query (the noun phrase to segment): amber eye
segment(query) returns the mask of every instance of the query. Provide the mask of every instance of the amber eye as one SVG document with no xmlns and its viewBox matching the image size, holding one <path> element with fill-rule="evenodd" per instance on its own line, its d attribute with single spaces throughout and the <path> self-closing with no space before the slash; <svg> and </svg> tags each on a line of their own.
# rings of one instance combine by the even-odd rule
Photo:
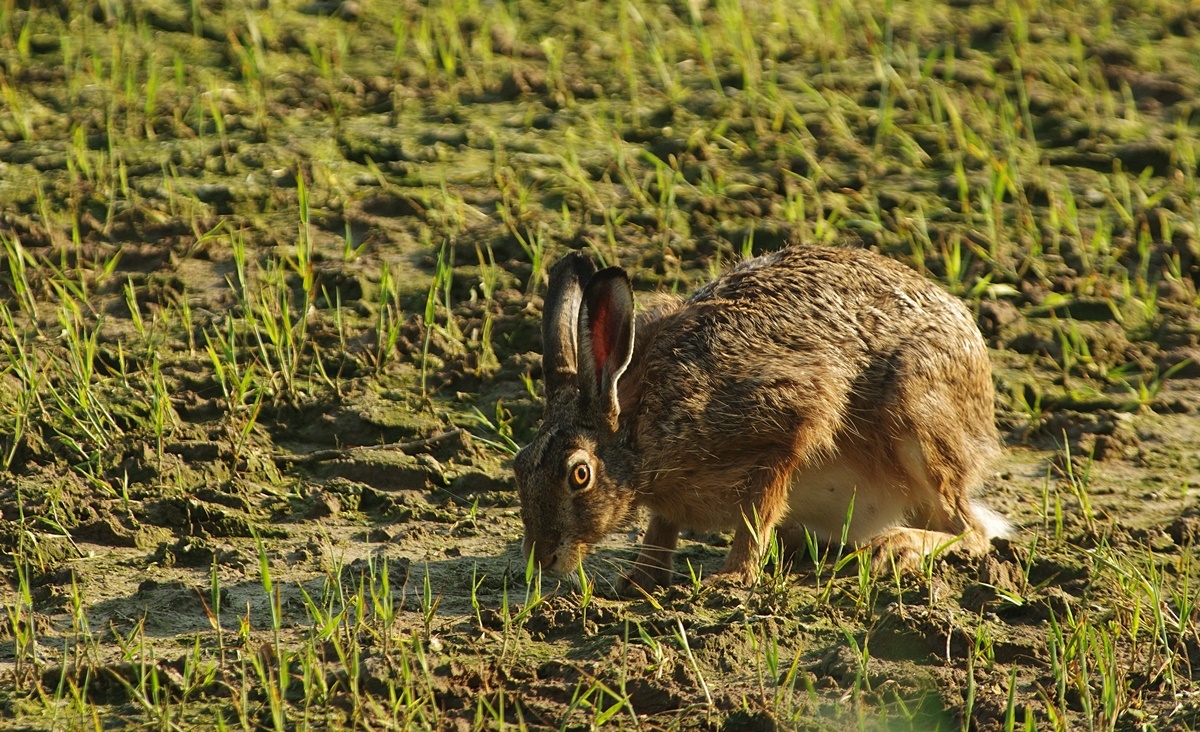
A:
<svg viewBox="0 0 1200 732">
<path fill-rule="evenodd" d="M 591 470 L 589 465 L 581 462 L 575 465 L 572 469 L 570 475 L 571 488 L 580 489 L 587 487 L 591 480 Z"/>
</svg>

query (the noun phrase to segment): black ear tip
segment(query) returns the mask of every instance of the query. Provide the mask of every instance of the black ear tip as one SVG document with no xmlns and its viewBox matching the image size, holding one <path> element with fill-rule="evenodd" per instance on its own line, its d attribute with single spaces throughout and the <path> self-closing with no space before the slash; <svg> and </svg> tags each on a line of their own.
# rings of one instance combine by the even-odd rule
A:
<svg viewBox="0 0 1200 732">
<path fill-rule="evenodd" d="M 616 266 L 611 266 L 599 271 L 593 275 L 593 278 L 602 281 L 606 281 L 614 279 L 629 282 L 629 278 L 628 274 L 622 267 Z"/>
<path fill-rule="evenodd" d="M 632 285 L 628 274 L 622 267 L 612 266 L 596 272 L 587 283 L 587 289 L 592 292 L 602 288 L 609 289 L 616 287 L 623 291 L 632 292 Z"/>
<path fill-rule="evenodd" d="M 550 271 L 550 276 L 552 280 L 562 273 L 569 273 L 582 284 L 586 283 L 596 272 L 596 266 L 590 257 L 582 251 L 576 250 L 568 253 L 559 259 L 552 267 Z"/>
</svg>

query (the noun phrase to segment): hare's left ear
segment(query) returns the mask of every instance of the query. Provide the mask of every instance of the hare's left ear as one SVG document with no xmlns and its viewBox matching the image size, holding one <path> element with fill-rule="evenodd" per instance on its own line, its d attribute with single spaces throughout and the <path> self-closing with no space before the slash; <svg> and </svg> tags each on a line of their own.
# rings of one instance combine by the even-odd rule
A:
<svg viewBox="0 0 1200 732">
<path fill-rule="evenodd" d="M 625 271 L 618 267 L 611 267 L 598 272 L 590 278 L 584 290 L 578 324 L 578 385 L 585 413 L 590 413 L 595 425 L 616 433 L 620 409 L 617 390 L 618 381 L 630 363 L 634 341 L 634 302 L 631 284 Z"/>
<path fill-rule="evenodd" d="M 549 287 L 545 297 L 542 329 L 543 335 L 543 376 L 546 386 L 547 403 L 554 401 L 558 396 L 575 387 L 577 372 L 577 353 L 579 313 L 585 285 L 597 270 L 595 265 L 583 252 L 571 252 L 554 264 L 549 273 Z"/>
</svg>

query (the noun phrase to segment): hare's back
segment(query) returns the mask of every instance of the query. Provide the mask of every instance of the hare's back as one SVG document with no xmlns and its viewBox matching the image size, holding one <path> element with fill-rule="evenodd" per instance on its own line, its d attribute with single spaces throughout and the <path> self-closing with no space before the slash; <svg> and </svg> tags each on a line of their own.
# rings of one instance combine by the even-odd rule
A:
<svg viewBox="0 0 1200 732">
<path fill-rule="evenodd" d="M 681 307 L 666 317 L 644 356 L 645 376 L 640 431 L 646 439 L 660 439 L 671 434 L 724 439 L 751 434 L 760 440 L 789 441 L 802 424 L 821 429 L 826 443 L 851 414 L 874 420 L 868 412 L 884 410 L 903 381 L 939 379 L 970 384 L 973 393 L 990 386 L 986 350 L 968 311 L 960 302 L 905 266 L 869 251 L 794 247 L 744 262 L 694 293 Z"/>
<path fill-rule="evenodd" d="M 696 321 L 686 337 L 702 340 L 718 359 L 750 358 L 755 361 L 778 357 L 780 349 L 793 354 L 804 352 L 819 354 L 834 352 L 851 359 L 867 359 L 905 347 L 919 333 L 927 346 L 934 348 L 948 345 L 945 341 L 980 340 L 969 311 L 957 300 L 901 263 L 865 250 L 794 247 L 746 261 L 695 292 L 684 305 Z"/>
</svg>

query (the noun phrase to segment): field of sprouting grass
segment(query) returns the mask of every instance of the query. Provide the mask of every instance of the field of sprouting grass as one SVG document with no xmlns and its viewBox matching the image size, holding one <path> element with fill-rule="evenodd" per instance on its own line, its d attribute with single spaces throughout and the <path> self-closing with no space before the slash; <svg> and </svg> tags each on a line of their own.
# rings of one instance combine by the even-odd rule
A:
<svg viewBox="0 0 1200 732">
<path fill-rule="evenodd" d="M 1191 0 L 951 0 L 560 0 L 346 0 L 0 0 L 0 729 L 226 729 L 1185 730 L 1200 728 L 1200 193 L 1200 5 Z M 769 565 L 750 589 L 703 581 L 720 566 L 728 535 L 685 536 L 674 586 L 637 600 L 617 600 L 614 584 L 644 521 L 609 542 L 584 564 L 577 589 L 533 576 L 519 554 L 520 523 L 509 459 L 541 418 L 540 317 L 547 265 L 572 248 L 630 269 L 639 295 L 689 291 L 740 257 L 793 243 L 869 247 L 909 264 L 970 304 L 991 347 L 1005 457 L 987 486 L 988 500 L 1017 526 L 984 561 L 948 556 L 914 575 L 870 576 L 847 549 Z"/>
</svg>

